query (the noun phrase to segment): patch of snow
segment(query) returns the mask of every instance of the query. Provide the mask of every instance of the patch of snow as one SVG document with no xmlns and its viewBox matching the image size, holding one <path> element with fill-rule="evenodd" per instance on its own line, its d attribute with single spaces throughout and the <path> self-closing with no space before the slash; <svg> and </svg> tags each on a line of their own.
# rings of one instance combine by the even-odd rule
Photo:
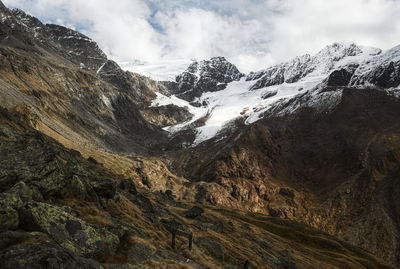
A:
<svg viewBox="0 0 400 269">
<path fill-rule="evenodd" d="M 99 73 L 103 68 L 107 62 L 105 62 L 105 64 L 104 62 L 96 72 L 96 74 L 100 74 Z"/>
<path fill-rule="evenodd" d="M 101 96 L 103 102 L 111 111 L 115 109 L 113 108 L 112 105 L 110 98 L 104 95 Z"/>
</svg>

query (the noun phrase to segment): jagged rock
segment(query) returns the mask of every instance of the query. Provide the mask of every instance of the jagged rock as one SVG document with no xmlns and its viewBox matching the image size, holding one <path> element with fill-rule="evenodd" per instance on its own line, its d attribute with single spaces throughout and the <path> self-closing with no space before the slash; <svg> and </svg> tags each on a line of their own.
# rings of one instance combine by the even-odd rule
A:
<svg viewBox="0 0 400 269">
<path fill-rule="evenodd" d="M 260 97 L 263 99 L 267 99 L 276 95 L 277 95 L 278 91 L 277 93 L 277 90 L 272 90 L 274 91 L 267 91 Z"/>
<path fill-rule="evenodd" d="M 214 57 L 207 61 L 195 62 L 190 65 L 185 72 L 175 78 L 178 86 L 174 93 L 179 97 L 188 101 L 193 101 L 197 97 L 201 96 L 201 93 L 219 91 L 225 89 L 228 83 L 239 80 L 244 76 L 234 65 L 230 63 L 223 57 Z"/>
<path fill-rule="evenodd" d="M 76 269 L 80 269 L 84 268 L 89 269 L 100 269 L 102 268 L 99 263 L 93 260 L 83 258 L 70 251 L 64 249 L 56 245 L 47 243 L 41 243 L 37 244 L 31 243 L 26 244 L 21 244 L 10 247 L 4 250 L 0 251 L 0 267 L 3 269 L 41 269 L 45 268 L 52 269 L 63 268 Z"/>
<path fill-rule="evenodd" d="M 149 107 L 145 109 L 141 110 L 141 112 L 145 119 L 151 123 L 160 127 L 170 126 L 185 122 L 191 120 L 193 116 L 189 111 L 187 107 L 181 107 L 171 104 L 167 105 L 154 107 Z"/>
<path fill-rule="evenodd" d="M 350 68 L 341 68 L 343 69 L 333 71 L 329 76 L 327 82 L 327 86 L 348 86 L 355 71 L 357 66 L 356 67 Z"/>
<path fill-rule="evenodd" d="M 118 237 L 104 229 L 97 229 L 81 220 L 71 215 L 62 208 L 47 204 L 32 202 L 27 204 L 24 208 L 20 209 L 21 227 L 29 231 L 40 231 L 48 234 L 60 245 L 78 254 L 92 257 L 100 255 L 110 254 L 114 252 L 119 243 Z"/>
</svg>

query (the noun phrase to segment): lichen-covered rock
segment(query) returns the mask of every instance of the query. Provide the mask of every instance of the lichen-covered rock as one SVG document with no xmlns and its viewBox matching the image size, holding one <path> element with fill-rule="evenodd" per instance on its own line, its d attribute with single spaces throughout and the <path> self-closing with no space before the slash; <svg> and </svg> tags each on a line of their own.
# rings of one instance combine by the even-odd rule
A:
<svg viewBox="0 0 400 269">
<path fill-rule="evenodd" d="M 24 203 L 20 198 L 20 196 L 10 193 L 1 193 L 0 196 L 0 207 L 11 207 L 15 209 L 21 208 L 24 204 Z"/>
<path fill-rule="evenodd" d="M 21 181 L 22 182 L 19 182 L 15 185 L 9 190 L 8 189 L 7 193 L 14 194 L 23 200 L 31 200 L 35 196 L 34 192 L 25 182 Z"/>
<path fill-rule="evenodd" d="M 19 222 L 18 212 L 16 210 L 9 206 L 5 206 L 4 208 L 3 205 L 0 209 L 0 231 L 3 230 L 14 230 L 18 228 Z"/>
<path fill-rule="evenodd" d="M 21 222 L 21 226 L 27 230 L 34 230 L 44 232 L 50 235 L 51 238 L 63 247 L 72 251 L 78 254 L 93 257 L 107 254 L 114 253 L 119 243 L 119 240 L 117 236 L 104 229 L 96 228 L 73 216 L 62 208 L 44 203 L 34 203 L 32 202 L 27 204 L 24 208 L 20 210 Z"/>
</svg>

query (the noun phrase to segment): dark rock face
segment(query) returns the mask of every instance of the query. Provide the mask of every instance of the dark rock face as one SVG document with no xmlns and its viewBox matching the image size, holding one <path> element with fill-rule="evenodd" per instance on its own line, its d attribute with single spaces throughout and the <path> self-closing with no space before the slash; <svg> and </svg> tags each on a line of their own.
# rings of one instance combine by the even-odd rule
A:
<svg viewBox="0 0 400 269">
<path fill-rule="evenodd" d="M 199 217 L 204 213 L 204 209 L 202 207 L 198 206 L 195 206 L 185 212 L 185 217 L 190 218 L 195 218 Z"/>
<path fill-rule="evenodd" d="M 157 126 L 162 127 L 170 126 L 185 122 L 190 120 L 193 116 L 189 111 L 187 107 L 181 107 L 171 104 L 163 106 L 151 107 L 142 110 L 141 112 L 144 118 L 151 123 Z"/>
<path fill-rule="evenodd" d="M 195 62 L 190 65 L 187 70 L 187 71 L 176 77 L 176 82 L 178 86 L 175 93 L 178 97 L 188 101 L 192 101 L 197 97 L 201 96 L 202 92 L 210 92 L 224 90 L 229 82 L 241 80 L 239 79 L 244 76 L 237 68 L 237 67 L 230 63 L 223 57 L 214 57 L 207 61 Z"/>
<path fill-rule="evenodd" d="M 348 86 L 355 71 L 358 66 L 350 66 L 347 68 L 341 68 L 343 69 L 333 71 L 329 76 L 327 80 L 327 86 Z"/>
<path fill-rule="evenodd" d="M 360 76 L 356 76 L 352 79 L 351 84 L 354 85 L 372 84 L 380 87 L 385 88 L 398 87 L 400 84 L 400 61 L 395 62 L 391 61 L 389 62 L 378 66 L 373 69 L 369 72 Z"/>
</svg>

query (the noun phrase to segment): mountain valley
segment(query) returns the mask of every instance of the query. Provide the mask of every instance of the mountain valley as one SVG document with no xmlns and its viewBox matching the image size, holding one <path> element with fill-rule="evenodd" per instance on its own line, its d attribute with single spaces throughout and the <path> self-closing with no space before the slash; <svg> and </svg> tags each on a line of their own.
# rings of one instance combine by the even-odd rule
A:
<svg viewBox="0 0 400 269">
<path fill-rule="evenodd" d="M 400 205 L 397 198 L 400 192 L 400 46 L 387 50 L 342 43 L 328 45 L 315 55 L 308 54 L 246 75 L 222 56 L 200 61 L 178 61 L 160 77 L 172 79 L 158 82 L 149 76 L 128 71 L 129 63 L 121 65 L 109 58 L 91 38 L 72 29 L 52 24 L 46 24 L 21 10 L 8 8 L 0 3 L 0 268 L 103 268 L 107 269 L 150 268 L 291 268 L 398 268 L 400 264 Z M 141 66 L 142 70 L 154 70 L 157 66 Z M 171 74 L 178 71 L 173 80 Z"/>
</svg>

